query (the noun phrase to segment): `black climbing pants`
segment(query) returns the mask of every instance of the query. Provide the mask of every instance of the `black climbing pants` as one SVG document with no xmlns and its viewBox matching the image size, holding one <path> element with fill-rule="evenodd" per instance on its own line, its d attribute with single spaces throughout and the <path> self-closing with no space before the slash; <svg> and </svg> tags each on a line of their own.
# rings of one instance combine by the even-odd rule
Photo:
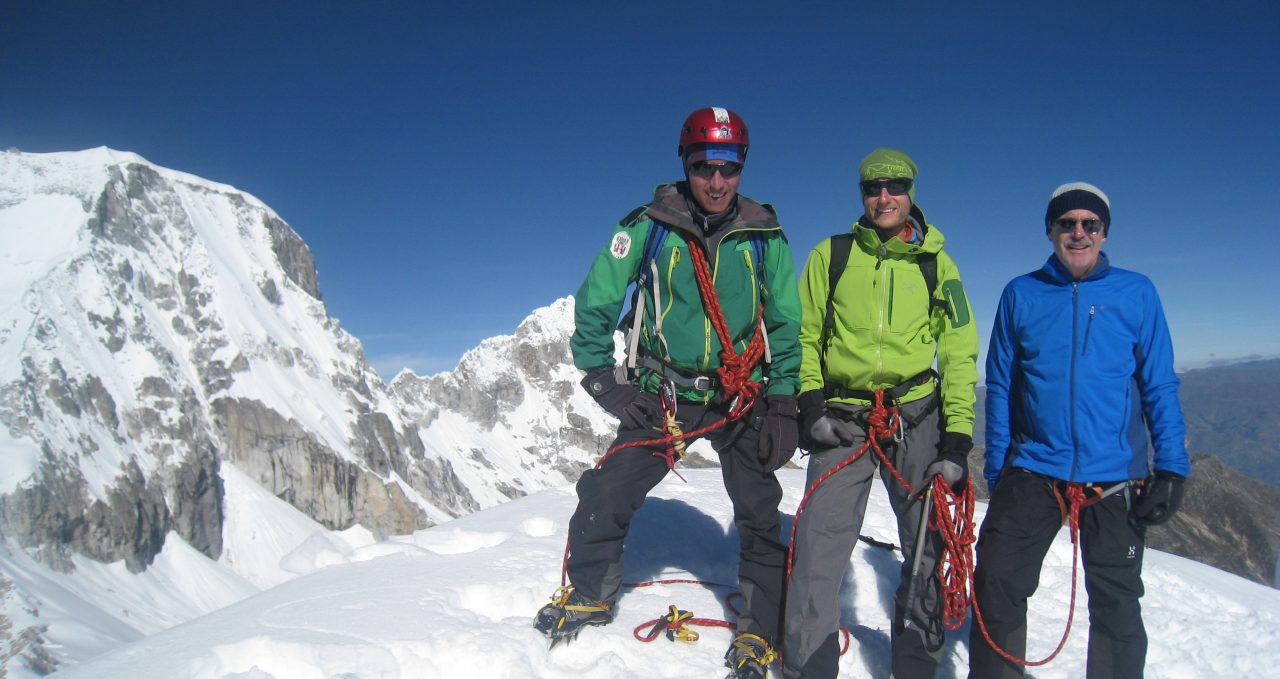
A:
<svg viewBox="0 0 1280 679">
<path fill-rule="evenodd" d="M 765 470 L 759 456 L 759 433 L 754 416 L 764 411 L 763 399 L 742 419 L 708 433 L 709 440 L 719 455 L 723 481 L 734 510 L 734 521 L 740 541 L 738 582 L 745 602 L 737 621 L 738 631 L 755 634 L 776 645 L 783 587 L 786 548 L 781 541 L 781 525 L 778 508 L 783 492 L 774 474 Z M 623 572 L 623 543 L 632 519 L 647 495 L 668 473 L 666 461 L 653 453 L 665 451 L 665 446 L 640 446 L 615 452 L 600 468 L 584 472 L 576 486 L 580 503 L 569 523 L 569 545 L 568 578 L 577 590 L 588 597 L 613 604 L 619 596 Z M 723 408 L 681 403 L 678 414 L 684 432 L 705 427 L 724 417 Z M 650 422 L 648 428 L 621 428 L 611 448 L 623 443 L 653 439 L 661 435 Z"/>
<path fill-rule="evenodd" d="M 996 644 L 1015 657 L 1026 659 L 1027 602 L 1038 586 L 1041 566 L 1054 537 L 1063 525 L 1062 511 L 1053 489 L 1060 481 L 1014 467 L 999 479 L 979 535 L 975 580 L 975 596 L 987 628 Z M 1130 493 L 1126 489 L 1085 508 L 1080 512 L 1080 536 L 1089 613 L 1089 635 L 1086 675 L 1088 679 L 1140 679 L 1143 674 L 1147 644 L 1139 600 L 1144 592 L 1141 573 L 1146 531 L 1129 521 Z M 1024 668 L 1001 657 L 985 640 L 977 621 L 973 621 L 970 644 L 970 679 L 1010 679 L 1024 676 Z M 1044 625 L 1061 623 L 1068 612 L 1063 610 L 1060 619 L 1039 621 Z"/>
</svg>

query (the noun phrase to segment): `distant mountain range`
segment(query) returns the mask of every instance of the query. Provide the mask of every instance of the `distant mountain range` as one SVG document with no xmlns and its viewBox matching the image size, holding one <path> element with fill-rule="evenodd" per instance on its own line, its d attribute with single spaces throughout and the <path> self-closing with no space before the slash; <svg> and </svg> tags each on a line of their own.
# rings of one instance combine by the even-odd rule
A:
<svg viewBox="0 0 1280 679">
<path fill-rule="evenodd" d="M 1181 397 L 1188 428 L 1188 448 L 1194 453 L 1211 453 L 1243 475 L 1280 489 L 1280 357 L 1234 363 L 1189 371 L 1182 374 Z"/>
</svg>

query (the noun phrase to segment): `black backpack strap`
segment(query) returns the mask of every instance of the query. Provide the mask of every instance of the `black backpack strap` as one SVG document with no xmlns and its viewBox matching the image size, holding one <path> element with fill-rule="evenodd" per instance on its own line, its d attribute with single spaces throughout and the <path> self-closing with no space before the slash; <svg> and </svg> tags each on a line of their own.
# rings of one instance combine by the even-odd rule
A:
<svg viewBox="0 0 1280 679">
<path fill-rule="evenodd" d="M 846 233 L 831 237 L 828 273 L 828 287 L 822 337 L 822 345 L 820 355 L 820 368 L 825 381 L 826 376 L 825 357 L 833 334 L 834 324 L 834 295 L 836 287 L 847 265 L 852 247 L 853 233 Z"/>
<path fill-rule="evenodd" d="M 934 297 L 938 285 L 937 258 L 936 253 L 925 253 L 917 256 L 917 262 L 926 284 L 929 303 L 927 314 L 932 315 L 934 308 L 940 308 L 949 317 L 953 317 L 952 311 L 948 302 Z"/>
</svg>

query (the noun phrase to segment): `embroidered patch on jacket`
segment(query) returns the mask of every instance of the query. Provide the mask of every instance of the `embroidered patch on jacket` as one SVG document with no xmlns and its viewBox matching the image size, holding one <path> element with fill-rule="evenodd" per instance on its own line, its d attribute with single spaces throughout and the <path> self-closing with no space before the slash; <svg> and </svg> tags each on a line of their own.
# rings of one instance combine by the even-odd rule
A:
<svg viewBox="0 0 1280 679">
<path fill-rule="evenodd" d="M 631 238 L 629 233 L 625 232 L 618 232 L 613 239 L 610 248 L 611 252 L 616 259 L 622 259 L 626 257 L 629 252 L 631 245 Z"/>
</svg>

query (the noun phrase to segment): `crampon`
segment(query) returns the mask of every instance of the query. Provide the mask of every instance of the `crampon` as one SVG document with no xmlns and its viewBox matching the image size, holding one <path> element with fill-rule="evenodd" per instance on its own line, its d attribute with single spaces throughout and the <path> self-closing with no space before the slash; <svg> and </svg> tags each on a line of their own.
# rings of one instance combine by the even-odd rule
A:
<svg viewBox="0 0 1280 679">
<path fill-rule="evenodd" d="M 575 639 L 583 627 L 605 625 L 613 620 L 613 612 L 605 602 L 594 601 L 579 593 L 571 587 L 560 587 L 552 597 L 551 602 L 539 610 L 534 622 L 534 627 L 550 639 L 550 648 L 554 648 L 561 640 L 568 642 Z"/>
<path fill-rule="evenodd" d="M 778 655 L 765 640 L 758 636 L 748 633 L 742 633 L 735 638 L 725 655 L 725 664 L 731 670 L 725 679 L 766 679 L 769 665 L 778 659 Z"/>
</svg>

